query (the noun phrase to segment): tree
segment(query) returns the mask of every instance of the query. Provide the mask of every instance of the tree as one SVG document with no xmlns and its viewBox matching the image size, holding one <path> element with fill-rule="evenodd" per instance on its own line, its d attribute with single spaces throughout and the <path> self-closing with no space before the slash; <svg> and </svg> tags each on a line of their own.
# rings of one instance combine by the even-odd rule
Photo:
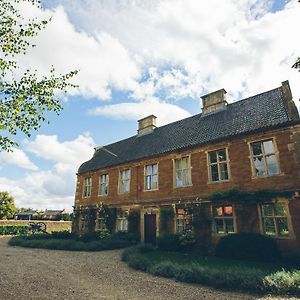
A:
<svg viewBox="0 0 300 300">
<path fill-rule="evenodd" d="M 21 72 L 16 59 L 21 55 L 26 55 L 28 48 L 36 46 L 29 41 L 35 36 L 45 27 L 50 20 L 39 21 L 35 18 L 27 20 L 21 15 L 17 5 L 21 2 L 28 2 L 40 8 L 40 0 L 1 0 L 0 3 L 0 150 L 12 151 L 13 147 L 18 145 L 14 138 L 15 135 L 21 132 L 30 137 L 32 131 L 40 128 L 42 122 L 49 122 L 45 116 L 45 112 L 50 111 L 59 114 L 62 109 L 60 97 L 56 95 L 60 92 L 64 93 L 70 88 L 74 88 L 76 85 L 69 83 L 69 79 L 76 75 L 78 71 L 72 71 L 66 74 L 57 76 L 53 66 L 50 71 L 50 76 L 44 76 L 38 79 L 37 72 L 29 69 L 24 72 L 21 76 L 17 76 L 16 71 Z"/>
<path fill-rule="evenodd" d="M 10 196 L 8 192 L 0 192 L 0 219 L 8 219 L 13 217 L 16 211 L 16 209 L 14 203 L 14 198 L 11 196 Z"/>
</svg>

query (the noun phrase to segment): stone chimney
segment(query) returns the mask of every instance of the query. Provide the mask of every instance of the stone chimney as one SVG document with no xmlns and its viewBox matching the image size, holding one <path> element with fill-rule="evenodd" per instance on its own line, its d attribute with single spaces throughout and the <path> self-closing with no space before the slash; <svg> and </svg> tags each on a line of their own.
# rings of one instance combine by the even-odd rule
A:
<svg viewBox="0 0 300 300">
<path fill-rule="evenodd" d="M 203 114 L 211 113 L 219 110 L 225 108 L 227 104 L 226 97 L 226 93 L 225 89 L 220 89 L 220 90 L 210 93 L 201 97 L 203 102 L 203 108 L 202 110 Z"/>
<path fill-rule="evenodd" d="M 156 127 L 156 119 L 157 117 L 153 115 L 150 115 L 146 117 L 139 120 L 138 121 L 138 135 L 139 135 L 152 132 Z"/>
</svg>

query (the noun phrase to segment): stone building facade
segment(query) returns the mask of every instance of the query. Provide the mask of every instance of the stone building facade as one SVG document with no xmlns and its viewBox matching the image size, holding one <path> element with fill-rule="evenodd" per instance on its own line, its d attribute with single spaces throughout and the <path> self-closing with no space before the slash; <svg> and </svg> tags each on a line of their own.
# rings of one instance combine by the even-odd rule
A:
<svg viewBox="0 0 300 300">
<path fill-rule="evenodd" d="M 282 249 L 289 250 L 300 246 L 300 123 L 298 111 L 293 101 L 289 85 L 286 80 L 280 87 L 246 99 L 227 104 L 224 89 L 203 96 L 203 113 L 158 128 L 153 115 L 140 120 L 137 135 L 110 145 L 95 148 L 94 156 L 88 161 L 82 164 L 78 170 L 74 212 L 73 230 L 80 233 L 97 230 L 106 226 L 107 217 L 113 219 L 111 229 L 115 231 L 136 231 L 140 233 L 142 241 L 152 241 L 159 235 L 192 231 L 202 244 L 212 248 L 221 236 L 238 232 L 257 232 L 275 238 Z M 108 217 L 103 215 L 104 207 L 110 212 Z"/>
</svg>

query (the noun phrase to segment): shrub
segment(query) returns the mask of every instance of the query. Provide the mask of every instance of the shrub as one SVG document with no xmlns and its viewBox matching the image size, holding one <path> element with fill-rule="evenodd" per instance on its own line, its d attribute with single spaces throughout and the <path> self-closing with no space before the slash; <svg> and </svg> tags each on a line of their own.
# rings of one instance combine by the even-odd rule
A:
<svg viewBox="0 0 300 300">
<path fill-rule="evenodd" d="M 70 239 L 74 237 L 74 234 L 69 232 L 70 231 L 65 230 L 63 231 L 54 231 L 49 235 L 51 238 L 58 239 Z"/>
<path fill-rule="evenodd" d="M 145 244 L 141 244 L 134 246 L 130 247 L 126 249 L 122 252 L 121 257 L 122 261 L 128 261 L 130 256 L 138 254 L 146 253 L 151 252 L 155 250 L 154 246 L 151 244 L 147 244 L 147 243 Z"/>
<path fill-rule="evenodd" d="M 165 235 L 157 237 L 156 243 L 157 241 L 157 246 L 160 250 L 167 251 L 179 251 L 182 249 L 180 241 L 180 236 L 176 234 L 171 234 L 173 235 Z"/>
<path fill-rule="evenodd" d="M 263 283 L 264 287 L 268 292 L 284 294 L 285 293 L 300 293 L 300 270 L 288 271 L 284 270 L 282 270 L 267 276 L 263 279 Z"/>
<path fill-rule="evenodd" d="M 283 261 L 288 264 L 292 265 L 299 268 L 300 266 L 300 252 L 299 250 L 297 251 L 292 251 L 285 253 L 283 257 Z"/>
<path fill-rule="evenodd" d="M 238 233 L 225 236 L 220 239 L 216 247 L 216 256 L 224 258 L 237 259 L 243 260 L 258 261 L 263 261 L 267 262 L 276 261 L 280 258 L 280 252 L 276 242 L 274 239 L 259 234 L 251 233 Z"/>
<path fill-rule="evenodd" d="M 176 276 L 180 270 L 180 266 L 169 261 L 162 261 L 164 262 L 160 262 L 151 267 L 149 271 L 153 274 L 156 275 L 164 277 L 171 278 Z"/>
<path fill-rule="evenodd" d="M 147 271 L 151 266 L 151 261 L 146 257 L 139 253 L 135 253 L 137 254 L 131 255 L 128 258 L 127 264 L 128 262 L 128 266 L 137 270 Z"/>
<path fill-rule="evenodd" d="M 15 235 L 28 234 L 29 232 L 28 226 L 24 225 L 1 225 L 0 228 L 0 235 Z"/>
</svg>

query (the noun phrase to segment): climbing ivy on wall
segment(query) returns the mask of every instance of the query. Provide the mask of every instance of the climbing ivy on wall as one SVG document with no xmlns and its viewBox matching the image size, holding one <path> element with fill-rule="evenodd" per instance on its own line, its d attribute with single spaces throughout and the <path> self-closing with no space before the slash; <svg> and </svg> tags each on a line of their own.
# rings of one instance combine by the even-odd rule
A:
<svg viewBox="0 0 300 300">
<path fill-rule="evenodd" d="M 268 202 L 275 198 L 282 197 L 289 198 L 293 196 L 293 192 L 285 191 L 279 191 L 267 189 L 262 189 L 254 191 L 247 191 L 240 189 L 232 189 L 222 192 L 217 192 L 210 195 L 209 195 L 208 199 L 212 201 L 227 201 L 241 203 L 246 203 L 253 204 L 257 203 Z"/>
<path fill-rule="evenodd" d="M 104 223 L 107 229 L 111 232 L 112 232 L 115 226 L 116 220 L 116 209 L 112 208 L 114 209 L 109 208 L 106 204 L 102 204 L 99 210 L 99 217 L 104 219 Z"/>
</svg>

